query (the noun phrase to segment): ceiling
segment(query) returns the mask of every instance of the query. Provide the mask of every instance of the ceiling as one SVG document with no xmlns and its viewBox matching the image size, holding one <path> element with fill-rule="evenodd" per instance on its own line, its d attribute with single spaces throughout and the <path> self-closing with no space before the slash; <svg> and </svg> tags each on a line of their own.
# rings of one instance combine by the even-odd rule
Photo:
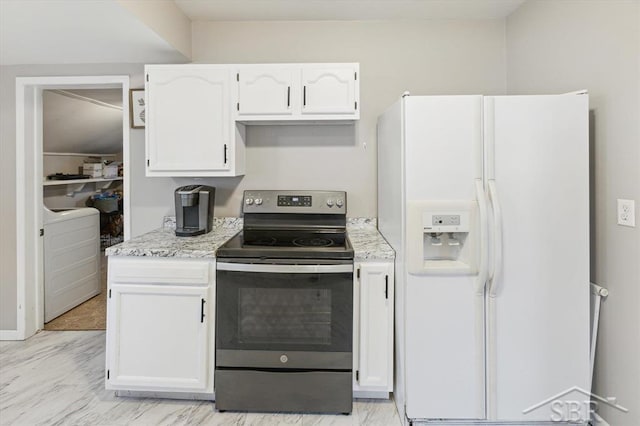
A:
<svg viewBox="0 0 640 426">
<path fill-rule="evenodd" d="M 122 89 L 84 89 L 59 91 L 45 90 L 43 94 L 43 150 L 49 152 L 106 153 L 117 153 L 122 151 Z"/>
<path fill-rule="evenodd" d="M 189 60 L 119 3 L 124 0 L 0 0 L 0 65 L 35 64 L 126 63 L 175 63 Z M 499 19 L 508 16 L 526 0 L 173 0 L 176 6 L 192 21 L 318 20 L 489 19 Z"/>
<path fill-rule="evenodd" d="M 166 63 L 185 62 L 186 58 L 114 0 L 0 0 L 0 65 L 29 64 L 127 63 Z"/>
<path fill-rule="evenodd" d="M 298 20 L 404 20 L 437 19 L 498 19 L 509 15 L 526 0 L 174 0 L 175 4 L 193 21 L 250 21 L 273 20 L 277 21 Z"/>
</svg>

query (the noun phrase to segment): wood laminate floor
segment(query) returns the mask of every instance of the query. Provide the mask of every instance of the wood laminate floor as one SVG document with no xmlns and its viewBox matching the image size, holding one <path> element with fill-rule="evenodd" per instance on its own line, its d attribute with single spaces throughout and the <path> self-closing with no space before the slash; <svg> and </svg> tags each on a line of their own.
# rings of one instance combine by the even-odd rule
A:
<svg viewBox="0 0 640 426">
<path fill-rule="evenodd" d="M 401 426 L 393 401 L 364 399 L 354 401 L 353 412 L 350 416 L 338 415 L 283 414 L 217 412 L 213 402 L 115 397 L 114 392 L 104 390 L 105 352 L 105 331 L 43 331 L 25 341 L 14 342 L 0 341 L 0 426 L 61 425 L 235 425 L 239 426 L 262 425 L 346 425 Z"/>
</svg>

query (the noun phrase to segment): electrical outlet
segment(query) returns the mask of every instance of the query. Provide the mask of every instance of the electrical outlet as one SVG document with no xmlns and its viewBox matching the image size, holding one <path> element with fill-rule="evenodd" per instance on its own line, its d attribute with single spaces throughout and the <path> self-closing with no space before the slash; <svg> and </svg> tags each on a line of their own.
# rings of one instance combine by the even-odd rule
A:
<svg viewBox="0 0 640 426">
<path fill-rule="evenodd" d="M 635 227 L 635 200 L 617 199 L 617 224 L 624 226 Z"/>
</svg>

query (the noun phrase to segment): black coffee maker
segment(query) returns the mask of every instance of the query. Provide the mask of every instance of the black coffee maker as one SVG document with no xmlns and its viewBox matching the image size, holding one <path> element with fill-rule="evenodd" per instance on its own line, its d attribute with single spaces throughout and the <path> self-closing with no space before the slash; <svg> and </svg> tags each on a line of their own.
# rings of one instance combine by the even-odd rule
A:
<svg viewBox="0 0 640 426">
<path fill-rule="evenodd" d="M 176 236 L 193 236 L 203 234 L 210 232 L 213 226 L 214 203 L 215 197 L 215 188 L 210 186 L 202 185 L 190 185 L 177 188 L 175 192 L 176 230 Z"/>
</svg>

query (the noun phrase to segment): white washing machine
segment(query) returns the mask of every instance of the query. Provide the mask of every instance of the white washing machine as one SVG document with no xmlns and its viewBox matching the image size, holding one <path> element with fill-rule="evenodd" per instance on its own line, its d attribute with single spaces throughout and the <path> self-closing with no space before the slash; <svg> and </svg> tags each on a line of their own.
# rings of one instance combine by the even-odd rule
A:
<svg viewBox="0 0 640 426">
<path fill-rule="evenodd" d="M 44 224 L 44 322 L 48 322 L 87 300 L 100 293 L 101 289 L 100 262 L 100 221 L 99 210 L 92 208 L 86 208 L 51 210 L 45 206 L 43 214 Z"/>
</svg>

